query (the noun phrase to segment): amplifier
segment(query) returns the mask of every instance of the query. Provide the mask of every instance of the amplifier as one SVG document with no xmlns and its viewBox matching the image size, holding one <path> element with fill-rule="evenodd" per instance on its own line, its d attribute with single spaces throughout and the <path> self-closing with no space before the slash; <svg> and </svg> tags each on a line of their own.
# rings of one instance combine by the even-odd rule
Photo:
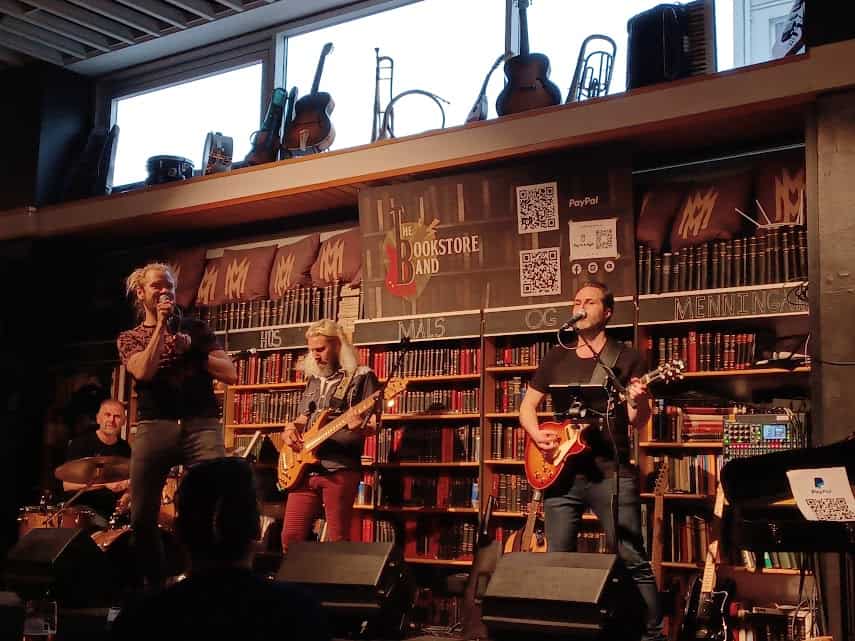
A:
<svg viewBox="0 0 855 641">
<path fill-rule="evenodd" d="M 804 413 L 769 414 L 738 414 L 725 418 L 723 437 L 723 457 L 725 462 L 734 459 L 761 455 L 779 451 L 799 448 L 807 446 L 806 431 L 806 417 Z"/>
</svg>

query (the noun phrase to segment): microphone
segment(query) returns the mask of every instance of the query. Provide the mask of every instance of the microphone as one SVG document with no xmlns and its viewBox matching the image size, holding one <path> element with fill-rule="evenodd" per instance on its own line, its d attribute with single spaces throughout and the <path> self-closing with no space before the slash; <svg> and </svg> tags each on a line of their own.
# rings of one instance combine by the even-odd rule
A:
<svg viewBox="0 0 855 641">
<path fill-rule="evenodd" d="M 573 313 L 569 319 L 562 325 L 561 330 L 571 329 L 578 321 L 586 318 L 587 314 L 584 310 L 580 310 L 580 311 Z"/>
<path fill-rule="evenodd" d="M 159 303 L 169 302 L 173 304 L 172 310 L 166 320 L 166 325 L 168 330 L 173 333 L 177 332 L 178 324 L 180 320 L 175 303 L 174 296 L 168 293 L 162 293 L 159 298 Z"/>
</svg>

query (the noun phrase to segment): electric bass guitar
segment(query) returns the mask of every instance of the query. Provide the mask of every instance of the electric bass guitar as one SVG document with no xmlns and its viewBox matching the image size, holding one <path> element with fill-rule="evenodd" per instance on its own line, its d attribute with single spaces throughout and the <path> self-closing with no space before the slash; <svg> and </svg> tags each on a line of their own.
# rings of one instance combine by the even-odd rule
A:
<svg viewBox="0 0 855 641">
<path fill-rule="evenodd" d="M 324 442 L 343 429 L 347 429 L 347 424 L 349 420 L 370 410 L 382 391 L 385 401 L 391 400 L 405 390 L 409 381 L 405 379 L 396 378 L 389 381 L 384 390 L 377 390 L 365 399 L 354 405 L 339 416 L 330 420 L 331 409 L 323 410 L 308 429 L 304 430 L 302 434 L 303 443 L 301 449 L 295 452 L 288 445 L 282 444 L 277 469 L 278 488 L 283 491 L 293 488 L 303 477 L 308 466 L 318 463 L 316 451 Z"/>
<path fill-rule="evenodd" d="M 310 93 L 300 98 L 296 103 L 294 117 L 285 136 L 285 148 L 290 155 L 301 155 L 323 151 L 330 148 L 335 138 L 335 130 L 330 117 L 335 105 L 331 95 L 326 92 L 319 91 L 320 82 L 326 56 L 333 51 L 333 43 L 326 43 L 322 50 Z"/>
<path fill-rule="evenodd" d="M 526 437 L 525 456 L 525 471 L 528 482 L 534 489 L 543 490 L 552 485 L 560 475 L 567 463 L 576 456 L 589 448 L 584 439 L 584 431 L 590 424 L 572 420 L 561 422 L 545 422 L 539 425 L 541 430 L 554 433 L 558 441 L 557 448 L 546 454 L 536 446 L 530 437 Z M 685 367 L 683 361 L 673 360 L 660 365 L 640 378 L 641 382 L 646 385 L 658 380 L 668 382 L 682 377 Z"/>
<path fill-rule="evenodd" d="M 546 552 L 548 547 L 544 531 L 544 522 L 541 514 L 542 494 L 540 490 L 534 490 L 528 508 L 528 515 L 523 529 L 512 533 L 505 542 L 504 553 L 519 552 Z"/>
<path fill-rule="evenodd" d="M 707 550 L 702 578 L 695 577 L 686 606 L 678 637 L 679 641 L 728 641 L 729 637 L 726 614 L 734 591 L 734 583 L 729 580 L 718 585 L 716 581 L 716 569 L 724 499 L 723 489 L 719 483 L 717 490 L 711 532 L 713 539 Z"/>
<path fill-rule="evenodd" d="M 504 69 L 506 80 L 505 86 L 497 98 L 496 111 L 499 116 L 561 104 L 561 92 L 557 85 L 549 80 L 550 64 L 548 57 L 539 53 L 530 53 L 529 46 L 526 10 L 530 3 L 530 0 L 517 0 L 520 25 L 520 53 L 505 62 Z"/>
<path fill-rule="evenodd" d="M 664 554 L 664 496 L 668 489 L 669 457 L 664 457 L 661 462 L 657 474 L 654 489 L 653 529 L 651 541 L 651 562 L 658 591 L 662 593 L 664 584 L 662 566 Z"/>
</svg>

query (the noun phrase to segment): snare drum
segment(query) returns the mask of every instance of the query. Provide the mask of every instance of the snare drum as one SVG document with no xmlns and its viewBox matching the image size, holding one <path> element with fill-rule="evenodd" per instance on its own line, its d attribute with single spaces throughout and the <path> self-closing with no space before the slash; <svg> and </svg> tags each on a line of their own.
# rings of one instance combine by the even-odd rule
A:
<svg viewBox="0 0 855 641">
<path fill-rule="evenodd" d="M 53 527 L 58 527 L 58 521 L 60 517 L 55 518 L 49 523 L 46 522 L 57 512 L 58 507 L 54 505 L 31 505 L 20 508 L 18 519 L 19 538 L 21 538 L 31 530 L 36 528 Z"/>
<path fill-rule="evenodd" d="M 104 519 L 91 508 L 84 506 L 72 506 L 61 509 L 61 514 L 56 520 L 60 523 L 56 526 L 64 528 L 78 528 L 90 531 L 104 527 Z"/>
</svg>

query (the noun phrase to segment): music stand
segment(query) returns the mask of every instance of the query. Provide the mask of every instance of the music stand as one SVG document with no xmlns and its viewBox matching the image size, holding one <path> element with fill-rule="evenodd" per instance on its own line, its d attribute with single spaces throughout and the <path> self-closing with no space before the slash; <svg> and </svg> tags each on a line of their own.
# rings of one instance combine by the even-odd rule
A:
<svg viewBox="0 0 855 641">
<path fill-rule="evenodd" d="M 587 383 L 583 384 L 573 383 L 575 384 L 550 384 L 548 389 L 552 397 L 553 410 L 556 420 L 564 420 L 571 419 L 576 420 L 585 419 L 591 416 L 598 418 L 603 417 L 609 409 L 610 396 L 608 390 L 601 385 Z"/>
</svg>

